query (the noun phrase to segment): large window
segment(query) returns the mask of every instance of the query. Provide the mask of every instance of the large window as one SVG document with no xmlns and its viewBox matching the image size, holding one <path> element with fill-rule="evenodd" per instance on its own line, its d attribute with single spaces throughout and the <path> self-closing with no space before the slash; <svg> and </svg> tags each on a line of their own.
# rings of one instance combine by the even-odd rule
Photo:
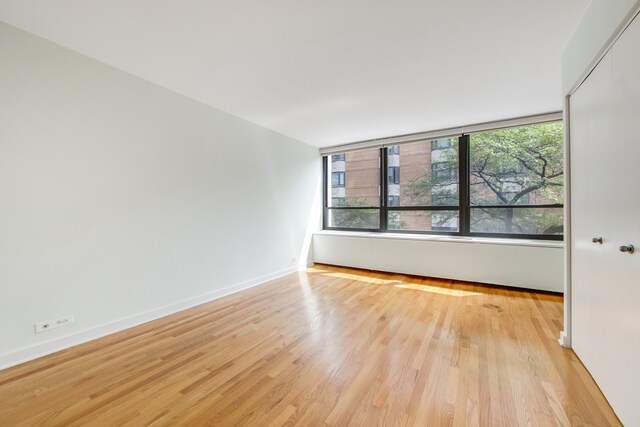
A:
<svg viewBox="0 0 640 427">
<path fill-rule="evenodd" d="M 481 236 L 541 238 L 561 240 L 563 231 L 563 182 L 562 121 L 537 124 L 466 134 L 459 137 L 420 141 L 385 147 L 337 154 L 324 157 L 325 179 L 325 204 L 324 227 L 328 229 L 424 233 Z"/>
<path fill-rule="evenodd" d="M 475 133 L 470 135 L 470 232 L 540 235 L 555 235 L 562 234 L 563 224 L 563 157 L 562 146 L 563 130 L 561 122 L 541 124 Z"/>
<path fill-rule="evenodd" d="M 370 149 L 333 155 L 325 158 L 325 173 L 330 173 L 332 179 L 326 183 L 325 212 L 325 227 L 341 229 L 381 230 L 381 194 L 380 149 Z"/>
<path fill-rule="evenodd" d="M 437 145 L 432 141 L 423 141 L 391 146 L 386 149 L 386 164 L 388 178 L 385 188 L 387 204 L 386 209 L 386 218 L 387 230 L 409 232 L 457 232 L 459 217 L 458 182 L 458 138 L 441 139 Z"/>
</svg>

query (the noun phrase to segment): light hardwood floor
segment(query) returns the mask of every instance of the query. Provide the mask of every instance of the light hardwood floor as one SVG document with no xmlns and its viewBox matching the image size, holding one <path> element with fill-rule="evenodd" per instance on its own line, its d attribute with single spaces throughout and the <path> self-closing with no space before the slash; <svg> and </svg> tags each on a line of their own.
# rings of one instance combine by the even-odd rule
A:
<svg viewBox="0 0 640 427">
<path fill-rule="evenodd" d="M 0 372 L 0 426 L 46 425 L 50 426 L 235 425 L 374 426 L 411 425 L 415 426 L 482 425 L 490 426 L 621 425 L 596 385 L 573 352 L 560 347 L 557 341 L 562 324 L 562 296 L 464 283 L 317 265 L 308 270 L 49 356 Z"/>
</svg>

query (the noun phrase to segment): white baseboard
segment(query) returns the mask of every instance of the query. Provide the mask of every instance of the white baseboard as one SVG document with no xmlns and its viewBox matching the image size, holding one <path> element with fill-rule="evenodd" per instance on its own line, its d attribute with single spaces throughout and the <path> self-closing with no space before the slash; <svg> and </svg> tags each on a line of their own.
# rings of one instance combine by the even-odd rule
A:
<svg viewBox="0 0 640 427">
<path fill-rule="evenodd" d="M 558 340 L 558 341 L 562 347 L 569 348 L 571 348 L 571 343 L 569 338 L 565 331 L 561 331 L 560 333 L 560 337 Z"/>
<path fill-rule="evenodd" d="M 0 370 L 26 362 L 70 347 L 90 341 L 169 315 L 261 284 L 298 271 L 295 266 L 246 281 L 232 285 L 198 296 L 129 316 L 54 339 L 18 349 L 0 355 Z"/>
</svg>

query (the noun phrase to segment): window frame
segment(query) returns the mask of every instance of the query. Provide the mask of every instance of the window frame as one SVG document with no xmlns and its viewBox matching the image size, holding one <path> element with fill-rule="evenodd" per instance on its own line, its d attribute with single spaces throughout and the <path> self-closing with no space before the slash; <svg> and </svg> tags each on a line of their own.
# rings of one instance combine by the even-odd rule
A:
<svg viewBox="0 0 640 427">
<path fill-rule="evenodd" d="M 328 170 L 328 159 L 329 155 L 322 155 L 323 184 L 323 203 L 322 224 L 324 230 L 344 231 L 363 232 L 378 232 L 382 233 L 386 227 L 386 223 L 382 224 L 383 216 L 382 210 L 383 204 L 382 194 L 387 194 L 381 189 L 388 178 L 381 172 L 385 171 L 381 165 L 387 161 L 379 157 L 379 205 L 377 206 L 359 206 L 355 207 L 341 206 L 329 206 L 328 203 L 330 195 L 331 186 L 328 177 L 332 172 Z M 331 227 L 328 226 L 328 213 L 330 209 L 333 210 L 378 210 L 379 214 L 379 228 L 361 228 Z M 346 172 L 344 180 L 346 186 Z M 379 156 L 383 153 L 379 152 Z M 386 213 L 385 220 L 386 221 Z"/>
<path fill-rule="evenodd" d="M 333 207 L 328 205 L 329 189 L 328 172 L 328 155 L 322 155 L 323 175 L 323 229 L 335 231 L 366 232 L 397 234 L 419 234 L 443 236 L 476 237 L 514 239 L 564 241 L 564 234 L 533 234 L 477 232 L 471 232 L 471 209 L 512 209 L 535 208 L 539 209 L 550 208 L 565 208 L 563 203 L 550 204 L 490 205 L 472 205 L 470 199 L 470 134 L 463 134 L 458 137 L 458 198 L 458 205 L 435 206 L 388 206 L 388 147 L 380 147 L 380 202 L 378 207 Z M 394 211 L 458 211 L 458 231 L 393 230 L 388 228 L 388 213 Z M 379 228 L 373 229 L 337 227 L 328 227 L 327 220 L 330 209 L 366 209 L 370 210 L 377 209 L 380 215 Z"/>
</svg>

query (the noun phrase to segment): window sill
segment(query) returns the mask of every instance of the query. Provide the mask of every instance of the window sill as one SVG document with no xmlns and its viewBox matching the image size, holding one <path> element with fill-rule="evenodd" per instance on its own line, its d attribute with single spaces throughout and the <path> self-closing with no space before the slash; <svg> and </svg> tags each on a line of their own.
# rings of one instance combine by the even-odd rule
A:
<svg viewBox="0 0 640 427">
<path fill-rule="evenodd" d="M 323 230 L 314 233 L 314 235 L 337 236 L 367 238 L 406 240 L 433 241 L 455 243 L 478 244 L 534 247 L 557 248 L 564 248 L 564 242 L 560 241 L 501 238 L 474 237 L 460 236 L 445 236 L 418 234 L 384 233 L 368 232 L 358 232 Z"/>
</svg>

